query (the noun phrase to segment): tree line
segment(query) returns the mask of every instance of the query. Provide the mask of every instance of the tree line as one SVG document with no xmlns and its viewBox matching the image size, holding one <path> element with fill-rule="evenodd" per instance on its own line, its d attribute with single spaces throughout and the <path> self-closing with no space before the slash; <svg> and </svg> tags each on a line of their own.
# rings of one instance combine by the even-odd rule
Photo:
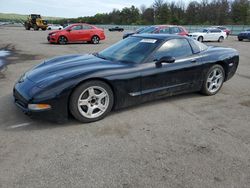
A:
<svg viewBox="0 0 250 188">
<path fill-rule="evenodd" d="M 48 22 L 60 24 L 82 22 L 92 24 L 104 24 L 127 25 L 142 25 L 165 24 L 190 25 L 202 24 L 207 25 L 239 25 L 243 25 L 250 24 L 250 0 L 196 0 L 189 2 L 187 5 L 184 0 L 172 1 L 168 0 L 154 0 L 151 6 L 148 7 L 142 4 L 139 8 L 134 6 L 126 7 L 121 10 L 115 9 L 111 12 L 107 13 L 99 13 L 93 16 L 89 16 L 74 18 L 69 19 L 69 18 L 55 20 L 51 20 Z"/>
<path fill-rule="evenodd" d="M 72 19 L 67 19 L 57 20 L 53 22 L 62 24 L 64 23 L 83 22 L 91 24 L 105 24 L 128 25 L 142 25 L 165 24 L 192 25 L 198 24 L 215 25 L 219 25 L 234 24 L 238 25 L 243 24 L 250 24 L 250 0 L 208 0 L 192 1 L 187 4 L 181 0 L 177 1 L 173 1 L 155 0 L 150 7 L 146 7 L 145 5 L 141 5 L 139 8 L 134 6 L 126 7 L 121 10 L 115 9 L 111 12 L 107 13 L 99 13 L 93 16 L 89 16 Z"/>
</svg>

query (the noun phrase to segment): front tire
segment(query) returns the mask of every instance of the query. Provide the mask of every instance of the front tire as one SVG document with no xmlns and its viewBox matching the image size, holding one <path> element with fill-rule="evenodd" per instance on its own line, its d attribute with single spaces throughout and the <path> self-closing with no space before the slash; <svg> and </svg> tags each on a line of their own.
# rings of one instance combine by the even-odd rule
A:
<svg viewBox="0 0 250 188">
<path fill-rule="evenodd" d="M 36 25 L 34 25 L 34 30 L 37 31 L 39 30 L 39 27 Z"/>
<path fill-rule="evenodd" d="M 203 42 L 203 37 L 201 35 L 199 38 L 198 36 L 198 41 L 201 42 Z"/>
<path fill-rule="evenodd" d="M 92 122 L 97 121 L 105 117 L 111 110 L 113 106 L 114 100 L 113 93 L 110 87 L 105 83 L 101 81 L 91 81 L 84 83 L 77 87 L 72 94 L 70 98 L 69 108 L 72 115 L 78 120 L 84 123 L 88 123 Z"/>
<path fill-rule="evenodd" d="M 208 71 L 205 77 L 202 88 L 201 93 L 202 93 L 209 96 L 211 95 L 215 95 L 221 88 L 225 79 L 225 72 L 222 66 L 217 64 L 215 65 L 213 65 Z"/>
<path fill-rule="evenodd" d="M 68 39 L 64 36 L 60 36 L 58 39 L 58 44 L 64 45 L 68 43 Z"/>
</svg>

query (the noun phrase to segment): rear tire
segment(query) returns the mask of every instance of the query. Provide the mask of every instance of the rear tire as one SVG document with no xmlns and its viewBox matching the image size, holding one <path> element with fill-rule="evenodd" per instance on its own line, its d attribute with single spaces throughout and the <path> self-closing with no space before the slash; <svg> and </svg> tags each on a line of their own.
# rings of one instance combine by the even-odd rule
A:
<svg viewBox="0 0 250 188">
<path fill-rule="evenodd" d="M 58 39 L 58 44 L 64 45 L 68 43 L 68 39 L 64 36 L 60 36 Z"/>
<path fill-rule="evenodd" d="M 239 41 L 243 41 L 243 39 L 238 39 Z"/>
<path fill-rule="evenodd" d="M 224 41 L 224 37 L 222 36 L 220 36 L 218 40 L 218 42 L 223 42 Z"/>
<path fill-rule="evenodd" d="M 97 121 L 105 117 L 111 110 L 113 106 L 114 100 L 113 93 L 110 87 L 105 83 L 101 81 L 91 81 L 84 83 L 77 87 L 72 94 L 70 98 L 69 105 L 69 109 L 72 115 L 78 120 L 84 123 L 87 123 Z"/>
<path fill-rule="evenodd" d="M 91 39 L 91 43 L 94 44 L 99 44 L 100 38 L 96 35 L 94 35 Z"/>
<path fill-rule="evenodd" d="M 225 72 L 222 66 L 217 64 L 215 65 L 213 65 L 208 71 L 205 76 L 201 91 L 201 93 L 208 96 L 213 95 L 215 95 L 221 88 L 225 79 Z"/>
</svg>

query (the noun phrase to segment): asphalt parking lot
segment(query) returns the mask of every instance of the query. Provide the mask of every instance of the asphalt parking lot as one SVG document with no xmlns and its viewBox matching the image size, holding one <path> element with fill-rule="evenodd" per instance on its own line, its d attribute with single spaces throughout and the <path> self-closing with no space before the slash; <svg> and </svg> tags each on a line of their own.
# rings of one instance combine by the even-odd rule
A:
<svg viewBox="0 0 250 188">
<path fill-rule="evenodd" d="M 0 48 L 12 50 L 12 55 L 6 59 L 9 64 L 5 76 L 0 79 L 0 187 L 54 187 L 107 187 L 122 188 L 139 187 L 210 188 L 214 187 L 237 188 L 249 188 L 250 184 L 250 41 L 238 42 L 235 37 L 230 37 L 222 43 L 207 43 L 211 45 L 226 46 L 236 48 L 240 54 L 240 64 L 236 74 L 232 79 L 225 83 L 221 91 L 215 96 L 207 97 L 194 93 L 176 96 L 111 113 L 108 117 L 101 121 L 89 124 L 82 124 L 71 118 L 66 124 L 57 124 L 40 120 L 33 120 L 26 116 L 13 104 L 12 93 L 13 85 L 22 73 L 45 59 L 60 55 L 99 52 L 122 38 L 122 32 L 106 32 L 107 40 L 103 41 L 98 45 L 85 44 L 51 45 L 46 42 L 47 31 L 27 31 L 19 27 L 0 27 Z"/>
</svg>

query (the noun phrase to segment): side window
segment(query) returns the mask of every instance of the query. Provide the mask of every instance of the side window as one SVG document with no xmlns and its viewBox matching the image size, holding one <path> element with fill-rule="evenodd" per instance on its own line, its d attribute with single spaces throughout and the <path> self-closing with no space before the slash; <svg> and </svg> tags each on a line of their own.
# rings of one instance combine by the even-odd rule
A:
<svg viewBox="0 0 250 188">
<path fill-rule="evenodd" d="M 198 47 L 197 43 L 194 43 L 196 42 L 192 39 L 188 39 L 191 46 L 193 50 L 193 53 L 196 54 L 200 52 L 201 50 L 199 46 Z"/>
<path fill-rule="evenodd" d="M 72 30 L 81 30 L 82 29 L 82 25 L 76 25 L 78 26 L 74 26 L 73 25 Z"/>
<path fill-rule="evenodd" d="M 221 30 L 217 29 L 213 29 L 212 31 L 211 29 L 211 33 L 221 33 Z"/>
<path fill-rule="evenodd" d="M 170 32 L 169 28 L 164 28 L 160 30 L 159 33 L 162 33 L 169 34 Z"/>
<path fill-rule="evenodd" d="M 178 26 L 179 32 L 184 32 L 183 28 L 179 27 Z"/>
<path fill-rule="evenodd" d="M 183 57 L 189 56 L 192 55 L 192 50 L 190 46 L 190 45 L 186 39 L 173 39 L 164 43 L 156 52 L 154 56 L 154 59 L 159 59 L 165 56 L 171 56 L 176 58 L 177 59 Z"/>
<path fill-rule="evenodd" d="M 87 25 L 83 25 L 82 28 L 84 30 L 88 30 L 92 29 L 92 27 Z"/>
<path fill-rule="evenodd" d="M 171 27 L 170 30 L 170 34 L 180 33 L 179 32 L 179 28 L 177 27 Z"/>
</svg>

